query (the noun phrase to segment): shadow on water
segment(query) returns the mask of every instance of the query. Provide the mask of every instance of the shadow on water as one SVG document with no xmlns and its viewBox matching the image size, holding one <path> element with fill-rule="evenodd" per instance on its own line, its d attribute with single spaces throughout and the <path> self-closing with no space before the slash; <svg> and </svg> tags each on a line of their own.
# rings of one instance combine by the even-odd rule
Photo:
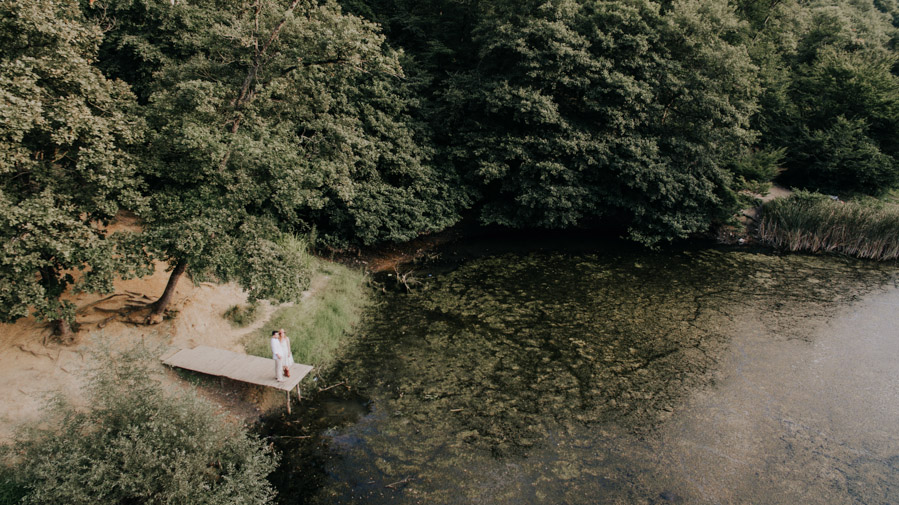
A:
<svg viewBox="0 0 899 505">
<path fill-rule="evenodd" d="M 301 403 L 302 415 L 290 416 L 284 410 L 262 419 L 258 433 L 271 442 L 282 458 L 279 467 L 269 478 L 285 503 L 305 503 L 308 498 L 327 484 L 327 467 L 337 455 L 332 449 L 350 449 L 362 441 L 358 437 L 338 435 L 337 430 L 356 424 L 370 412 L 370 400 L 343 388 L 321 392 Z"/>
<path fill-rule="evenodd" d="M 715 503 L 697 477 L 677 467 L 686 457 L 680 439 L 668 435 L 669 428 L 695 416 L 691 429 L 701 429 L 701 420 L 686 407 L 702 392 L 713 391 L 733 374 L 730 356 L 750 323 L 768 346 L 810 346 L 819 327 L 840 308 L 868 293 L 895 286 L 895 268 L 834 257 L 783 256 L 756 251 L 698 248 L 653 252 L 620 243 L 602 244 L 571 236 L 537 244 L 504 239 L 444 249 L 432 264 L 416 267 L 413 292 L 385 289 L 347 353 L 332 370 L 332 377 L 348 378 L 353 390 L 334 389 L 303 402 L 300 414 L 267 420 L 262 433 L 272 437 L 285 459 L 273 478 L 283 503 Z"/>
</svg>

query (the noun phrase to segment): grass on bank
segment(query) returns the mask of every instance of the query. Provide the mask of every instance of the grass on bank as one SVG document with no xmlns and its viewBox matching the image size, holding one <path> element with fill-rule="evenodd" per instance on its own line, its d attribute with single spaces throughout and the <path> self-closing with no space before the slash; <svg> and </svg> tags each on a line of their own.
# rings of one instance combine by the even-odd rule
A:
<svg viewBox="0 0 899 505">
<path fill-rule="evenodd" d="M 294 362 L 313 365 L 317 368 L 325 367 L 332 362 L 345 336 L 350 333 L 359 322 L 363 310 L 369 299 L 369 295 L 364 274 L 360 271 L 322 260 L 316 260 L 316 272 L 312 285 L 314 293 L 291 306 L 279 309 L 262 329 L 250 335 L 244 343 L 249 354 L 266 357 L 271 357 L 269 342 L 272 329 L 285 328 L 290 339 Z"/>
<path fill-rule="evenodd" d="M 776 199 L 764 205 L 758 232 L 761 241 L 770 245 L 792 251 L 823 252 L 833 252 L 871 259 L 888 260 L 899 258 L 899 204 L 870 199 L 842 202 L 817 193 L 798 191 L 788 198 Z"/>
</svg>

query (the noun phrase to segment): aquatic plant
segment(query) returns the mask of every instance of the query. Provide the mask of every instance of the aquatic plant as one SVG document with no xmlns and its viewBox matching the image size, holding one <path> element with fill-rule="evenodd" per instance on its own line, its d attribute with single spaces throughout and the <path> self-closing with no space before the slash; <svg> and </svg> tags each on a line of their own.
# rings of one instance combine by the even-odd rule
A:
<svg viewBox="0 0 899 505">
<path fill-rule="evenodd" d="M 764 243 L 792 251 L 825 252 L 840 253 L 868 259 L 888 260 L 899 258 L 899 206 L 873 202 L 869 200 L 843 202 L 818 193 L 800 191 L 785 199 L 777 199 L 767 203 L 764 207 L 758 231 L 759 238 Z"/>
<path fill-rule="evenodd" d="M 417 265 L 421 285 L 412 292 L 389 288 L 380 293 L 348 346 L 321 377 L 322 383 L 348 385 L 312 394 L 294 417 L 273 416 L 263 435 L 271 435 L 285 459 L 269 480 L 293 503 L 325 504 L 448 503 L 661 503 L 660 496 L 685 490 L 670 471 L 671 460 L 658 459 L 668 449 L 652 441 L 662 432 L 677 433 L 683 416 L 724 378 L 737 342 L 806 342 L 815 335 L 811 322 L 824 320 L 868 287 L 893 281 L 895 267 L 850 259 L 714 249 L 648 251 L 632 244 L 612 244 L 600 237 L 576 253 L 555 239 L 549 252 L 496 251 L 492 244 L 506 245 L 502 237 L 490 242 L 493 254 L 454 265 Z M 671 502 L 700 503 L 704 500 L 690 498 Z"/>
</svg>

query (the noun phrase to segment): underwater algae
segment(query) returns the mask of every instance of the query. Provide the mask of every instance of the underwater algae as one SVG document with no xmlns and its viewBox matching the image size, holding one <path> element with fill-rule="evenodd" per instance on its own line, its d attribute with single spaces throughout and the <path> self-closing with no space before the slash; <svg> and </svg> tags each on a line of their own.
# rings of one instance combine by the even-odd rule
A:
<svg viewBox="0 0 899 505">
<path fill-rule="evenodd" d="M 691 493 L 680 475 L 672 474 L 672 461 L 656 432 L 679 411 L 691 393 L 714 387 L 731 340 L 747 319 L 766 327 L 769 339 L 805 342 L 813 338 L 813 328 L 840 306 L 866 292 L 894 282 L 890 269 L 844 259 L 777 255 L 709 249 L 677 252 L 509 253 L 475 259 L 428 279 L 413 294 L 387 293 L 381 303 L 371 310 L 354 346 L 335 367 L 333 378 L 347 378 L 369 409 L 343 424 L 324 428 L 317 446 L 298 449 L 297 467 L 317 460 L 315 485 L 291 493 L 290 503 L 588 503 L 679 502 Z"/>
</svg>

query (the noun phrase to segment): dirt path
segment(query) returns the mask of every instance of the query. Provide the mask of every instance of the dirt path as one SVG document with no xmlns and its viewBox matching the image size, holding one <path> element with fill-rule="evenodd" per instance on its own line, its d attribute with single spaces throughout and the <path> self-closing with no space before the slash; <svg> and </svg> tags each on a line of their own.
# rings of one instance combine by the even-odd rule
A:
<svg viewBox="0 0 899 505">
<path fill-rule="evenodd" d="M 752 194 L 756 197 L 761 199 L 762 204 L 778 198 L 788 197 L 792 194 L 792 190 L 773 184 L 770 189 L 765 195 Z M 760 216 L 761 209 L 761 205 L 754 207 L 741 210 L 741 220 L 745 226 L 756 224 Z"/>
<path fill-rule="evenodd" d="M 762 202 L 767 202 L 777 198 L 787 197 L 791 195 L 792 191 L 788 189 L 778 185 L 772 183 L 772 186 L 767 194 L 761 197 Z"/>
</svg>

